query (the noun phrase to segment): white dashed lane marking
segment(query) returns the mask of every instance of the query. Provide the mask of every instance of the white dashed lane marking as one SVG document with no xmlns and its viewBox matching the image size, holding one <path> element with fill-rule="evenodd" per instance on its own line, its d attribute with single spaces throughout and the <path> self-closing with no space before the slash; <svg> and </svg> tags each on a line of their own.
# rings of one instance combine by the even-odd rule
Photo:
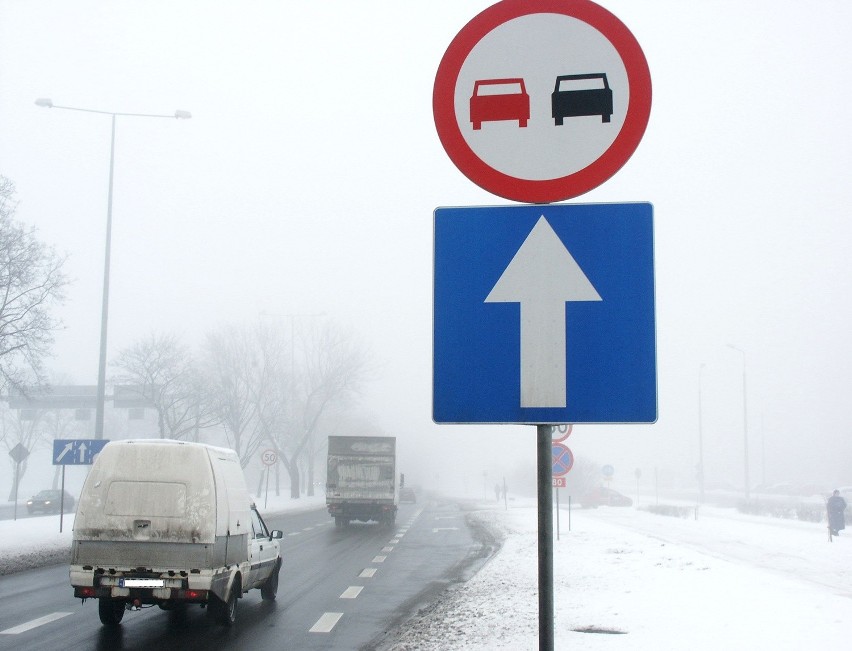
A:
<svg viewBox="0 0 852 651">
<path fill-rule="evenodd" d="M 325 612 L 308 631 L 314 633 L 328 633 L 332 631 L 344 614 L 336 612 Z M 385 554 L 394 551 L 393 545 L 398 544 L 400 540 L 408 531 L 408 527 L 415 521 L 423 510 L 418 510 L 409 522 L 407 526 L 401 528 L 394 534 L 394 538 L 380 550 Z M 350 586 L 340 595 L 340 599 L 356 599 L 360 594 L 365 586 Z M 369 567 L 363 569 L 358 578 L 373 578 L 379 568 Z M 372 561 L 374 563 L 382 563 L 387 559 L 387 555 L 376 555 Z M 303 531 L 287 534 L 291 536 L 299 535 Z M 307 531 L 314 527 L 309 527 L 302 530 Z"/>
<path fill-rule="evenodd" d="M 342 617 L 343 613 L 333 612 L 325 612 L 309 630 L 309 632 L 316 633 L 327 633 L 331 631 Z"/>
<path fill-rule="evenodd" d="M 14 635 L 22 633 L 51 622 L 65 617 L 72 614 L 69 612 L 56 612 L 30 621 L 20 625 L 0 631 L 0 635 Z"/>
</svg>

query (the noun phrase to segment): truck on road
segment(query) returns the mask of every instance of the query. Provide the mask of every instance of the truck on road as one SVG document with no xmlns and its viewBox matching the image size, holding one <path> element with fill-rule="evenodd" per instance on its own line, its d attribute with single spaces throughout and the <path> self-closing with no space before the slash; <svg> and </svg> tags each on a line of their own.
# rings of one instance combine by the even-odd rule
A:
<svg viewBox="0 0 852 651">
<path fill-rule="evenodd" d="M 190 442 L 154 439 L 109 442 L 96 458 L 82 489 L 72 537 L 70 579 L 76 597 L 98 599 L 100 621 L 106 626 L 118 626 L 126 611 L 154 605 L 166 610 L 197 603 L 220 623 L 229 626 L 235 621 L 237 601 L 251 588 L 259 588 L 264 600 L 275 600 L 282 561 L 279 547 L 282 531 L 269 530 L 251 500 L 237 453 L 232 450 Z"/>
<path fill-rule="evenodd" d="M 336 527 L 345 527 L 352 521 L 374 521 L 390 526 L 395 522 L 399 499 L 396 477 L 396 437 L 362 436 L 329 436 L 327 470 L 326 501 L 329 514 L 334 518 Z"/>
</svg>

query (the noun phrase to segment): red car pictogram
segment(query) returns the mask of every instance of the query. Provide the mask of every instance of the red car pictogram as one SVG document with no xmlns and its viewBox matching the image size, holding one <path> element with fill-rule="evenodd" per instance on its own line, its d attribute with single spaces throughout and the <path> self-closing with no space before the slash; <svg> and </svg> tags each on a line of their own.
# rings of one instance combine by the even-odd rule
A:
<svg viewBox="0 0 852 651">
<path fill-rule="evenodd" d="M 526 127 L 530 116 L 530 99 L 527 93 L 523 79 L 519 78 L 510 78 L 506 79 L 491 79 L 475 81 L 473 93 L 470 99 L 470 119 L 474 130 L 480 130 L 483 122 L 510 120 L 518 120 L 520 127 Z"/>
</svg>

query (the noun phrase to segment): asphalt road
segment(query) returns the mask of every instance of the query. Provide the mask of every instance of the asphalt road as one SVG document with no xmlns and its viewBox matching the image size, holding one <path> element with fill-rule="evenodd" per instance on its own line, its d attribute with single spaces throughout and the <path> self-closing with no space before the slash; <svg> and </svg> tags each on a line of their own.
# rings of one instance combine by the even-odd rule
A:
<svg viewBox="0 0 852 651">
<path fill-rule="evenodd" d="M 58 649 L 93 650 L 238 650 L 268 648 L 305 651 L 313 649 L 354 650 L 372 649 L 411 613 L 429 601 L 449 583 L 464 575 L 488 550 L 475 540 L 458 505 L 450 502 L 401 505 L 395 528 L 355 523 L 344 529 L 336 528 L 325 510 L 265 517 L 269 526 L 285 530 L 282 551 L 284 563 L 276 602 L 262 602 L 258 589 L 250 592 L 238 603 L 237 622 L 230 630 L 212 622 L 201 607 L 193 606 L 182 612 L 167 612 L 155 607 L 126 613 L 120 626 L 110 630 L 100 625 L 96 602 L 73 599 L 65 564 L 0 577 L 0 648 L 54 651 Z"/>
</svg>

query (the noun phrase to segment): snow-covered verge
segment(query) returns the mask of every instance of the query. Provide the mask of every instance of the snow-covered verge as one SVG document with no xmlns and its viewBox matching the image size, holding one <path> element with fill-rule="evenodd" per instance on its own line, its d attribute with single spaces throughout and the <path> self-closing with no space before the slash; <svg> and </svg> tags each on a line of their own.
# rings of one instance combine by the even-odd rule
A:
<svg viewBox="0 0 852 651">
<path fill-rule="evenodd" d="M 567 511 L 561 513 L 560 539 L 554 542 L 555 645 L 557 649 L 682 650 L 710 649 L 839 650 L 852 647 L 852 532 L 829 543 L 826 530 L 819 525 L 743 516 L 728 509 L 702 509 L 699 519 L 669 518 L 631 507 L 573 511 L 569 533 Z M 508 510 L 484 505 L 474 516 L 496 527 L 506 535 L 500 552 L 469 581 L 458 585 L 403 625 L 400 634 L 382 651 L 520 651 L 538 649 L 537 558 L 536 512 L 534 502 L 515 503 Z"/>
</svg>

